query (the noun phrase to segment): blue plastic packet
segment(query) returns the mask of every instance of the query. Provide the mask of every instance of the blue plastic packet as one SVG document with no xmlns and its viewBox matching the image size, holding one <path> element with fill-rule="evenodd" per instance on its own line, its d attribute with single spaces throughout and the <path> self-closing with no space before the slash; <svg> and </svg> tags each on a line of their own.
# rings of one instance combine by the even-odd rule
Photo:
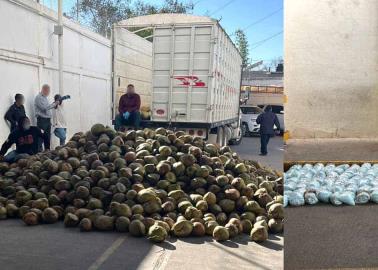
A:
<svg viewBox="0 0 378 270">
<path fill-rule="evenodd" d="M 360 191 L 362 192 L 358 192 L 356 196 L 355 201 L 358 204 L 364 204 L 369 202 L 370 198 L 370 197 L 369 193 L 365 191 Z"/>
<path fill-rule="evenodd" d="M 345 204 L 354 206 L 355 205 L 354 194 L 350 192 L 343 192 L 339 194 L 337 198 L 340 201 Z"/>
</svg>

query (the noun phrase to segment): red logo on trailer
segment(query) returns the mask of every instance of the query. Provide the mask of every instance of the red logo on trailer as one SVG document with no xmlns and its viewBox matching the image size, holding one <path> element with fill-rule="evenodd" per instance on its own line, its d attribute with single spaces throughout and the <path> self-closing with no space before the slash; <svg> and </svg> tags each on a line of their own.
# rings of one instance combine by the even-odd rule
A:
<svg viewBox="0 0 378 270">
<path fill-rule="evenodd" d="M 157 109 L 156 112 L 156 114 L 160 115 L 164 115 L 165 111 L 166 110 L 161 109 Z"/>
<path fill-rule="evenodd" d="M 178 85 L 189 87 L 189 86 L 196 87 L 205 87 L 206 85 L 205 83 L 196 76 L 174 76 L 174 79 L 179 80 L 181 83 Z"/>
</svg>

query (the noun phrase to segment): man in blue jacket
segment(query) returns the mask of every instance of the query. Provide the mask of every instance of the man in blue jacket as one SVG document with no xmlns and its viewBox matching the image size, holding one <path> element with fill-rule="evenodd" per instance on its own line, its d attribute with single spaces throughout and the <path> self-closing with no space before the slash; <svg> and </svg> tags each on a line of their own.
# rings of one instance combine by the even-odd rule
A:
<svg viewBox="0 0 378 270">
<path fill-rule="evenodd" d="M 267 146 L 270 139 L 272 137 L 275 135 L 274 125 L 276 126 L 277 130 L 280 130 L 280 126 L 279 121 L 277 117 L 272 111 L 272 108 L 269 104 L 265 109 L 264 113 L 260 114 L 257 118 L 256 120 L 257 124 L 260 124 L 260 136 L 261 146 L 260 155 L 265 156 L 267 155 Z"/>
</svg>

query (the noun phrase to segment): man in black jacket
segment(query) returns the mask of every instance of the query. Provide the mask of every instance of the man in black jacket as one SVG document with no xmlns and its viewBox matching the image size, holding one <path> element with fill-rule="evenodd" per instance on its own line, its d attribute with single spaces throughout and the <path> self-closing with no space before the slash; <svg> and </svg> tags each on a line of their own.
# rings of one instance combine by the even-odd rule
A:
<svg viewBox="0 0 378 270">
<path fill-rule="evenodd" d="M 275 134 L 274 125 L 276 126 L 277 130 L 280 130 L 280 126 L 279 121 L 277 117 L 272 111 L 272 108 L 269 104 L 265 109 L 264 113 L 260 114 L 257 118 L 255 123 L 260 124 L 260 134 L 261 146 L 260 155 L 264 156 L 267 155 L 267 146 L 271 136 L 272 138 Z"/>
<path fill-rule="evenodd" d="M 17 128 L 17 124 L 19 119 L 26 116 L 25 112 L 24 103 L 24 96 L 21 94 L 16 94 L 15 96 L 15 100 L 14 104 L 10 106 L 10 107 L 7 111 L 4 117 L 4 119 L 10 122 L 10 126 L 11 132 L 15 131 Z"/>
<path fill-rule="evenodd" d="M 16 162 L 18 159 L 28 157 L 26 156 L 37 154 L 38 152 L 39 140 L 40 138 L 45 139 L 45 134 L 39 128 L 31 125 L 29 118 L 25 117 L 21 117 L 18 122 L 18 127 L 15 131 L 11 132 L 7 139 L 2 146 L 0 152 L 0 161 L 10 162 L 8 163 Z M 16 144 L 16 150 L 10 152 L 5 156 L 4 156 L 9 149 L 13 144 Z"/>
</svg>

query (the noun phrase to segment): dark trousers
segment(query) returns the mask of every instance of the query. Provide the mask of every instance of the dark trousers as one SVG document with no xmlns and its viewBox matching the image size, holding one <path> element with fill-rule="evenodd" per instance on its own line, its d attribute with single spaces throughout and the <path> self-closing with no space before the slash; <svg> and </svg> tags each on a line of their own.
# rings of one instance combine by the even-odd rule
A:
<svg viewBox="0 0 378 270">
<path fill-rule="evenodd" d="M 46 118 L 38 117 L 37 120 L 37 127 L 39 127 L 45 133 L 45 137 L 43 141 L 44 146 L 44 150 L 50 150 L 51 131 L 51 120 L 50 118 Z M 42 151 L 42 140 L 40 140 L 39 145 L 39 151 Z"/>
<path fill-rule="evenodd" d="M 137 129 L 139 129 L 141 120 L 141 116 L 139 111 L 133 111 L 135 112 L 131 112 L 129 117 L 126 121 L 123 116 L 124 115 L 118 114 L 115 118 L 115 130 L 119 130 L 124 126 L 132 126 L 136 128 Z"/>
<path fill-rule="evenodd" d="M 261 150 L 260 149 L 261 154 L 265 154 L 269 153 L 267 151 L 267 146 L 269 142 L 271 135 L 269 134 L 260 134 Z"/>
</svg>

